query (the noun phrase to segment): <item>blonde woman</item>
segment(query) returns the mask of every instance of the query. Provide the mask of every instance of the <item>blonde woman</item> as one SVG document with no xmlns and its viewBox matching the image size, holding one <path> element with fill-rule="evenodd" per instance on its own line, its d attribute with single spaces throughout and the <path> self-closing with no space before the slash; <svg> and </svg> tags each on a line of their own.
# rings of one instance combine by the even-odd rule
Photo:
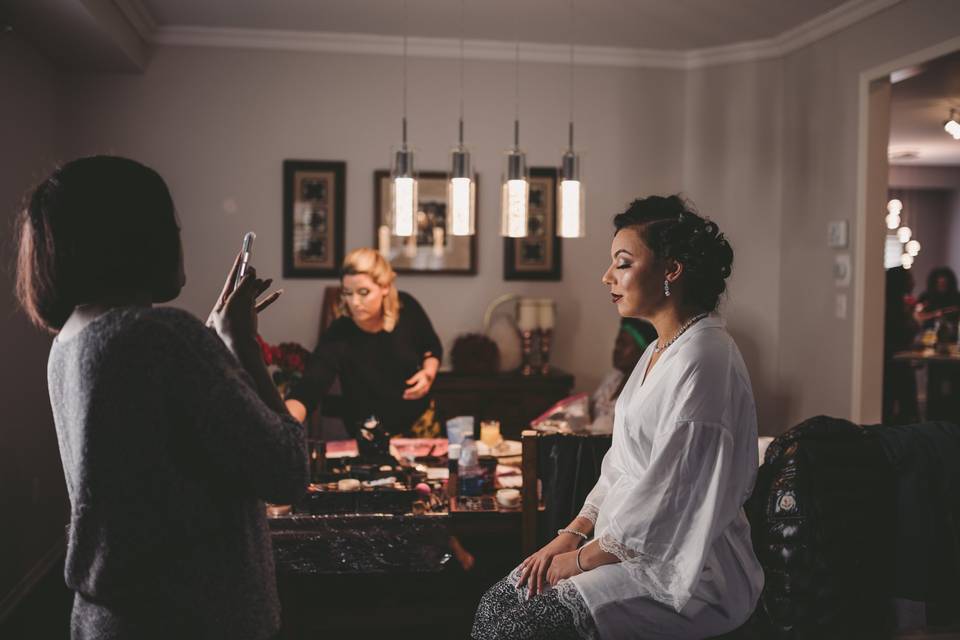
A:
<svg viewBox="0 0 960 640">
<path fill-rule="evenodd" d="M 430 408 L 429 392 L 442 359 L 442 345 L 425 312 L 415 299 L 395 286 L 396 275 L 388 261 L 374 248 L 360 248 L 347 255 L 342 268 L 341 289 L 341 314 L 324 333 L 306 368 L 303 378 L 291 390 L 286 399 L 286 406 L 292 415 L 303 422 L 339 375 L 344 396 L 344 423 L 352 435 L 356 435 L 361 422 L 372 415 L 376 416 L 391 434 L 411 433 L 414 426 Z"/>
</svg>

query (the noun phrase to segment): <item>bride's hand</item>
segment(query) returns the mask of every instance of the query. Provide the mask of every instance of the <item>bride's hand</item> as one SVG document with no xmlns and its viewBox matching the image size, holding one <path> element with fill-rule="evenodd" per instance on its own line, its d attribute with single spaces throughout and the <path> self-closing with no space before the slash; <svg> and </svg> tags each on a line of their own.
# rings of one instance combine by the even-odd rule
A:
<svg viewBox="0 0 960 640">
<path fill-rule="evenodd" d="M 577 575 L 581 572 L 577 564 L 577 551 L 571 551 L 559 554 L 554 557 L 547 572 L 547 582 L 550 586 L 554 586 L 561 580 Z"/>
<path fill-rule="evenodd" d="M 557 556 L 576 550 L 581 538 L 568 533 L 558 534 L 555 539 L 530 556 L 521 563 L 521 572 L 517 587 L 521 587 L 526 584 L 528 588 L 528 597 L 532 597 L 543 590 L 548 571 L 551 564 Z"/>
</svg>

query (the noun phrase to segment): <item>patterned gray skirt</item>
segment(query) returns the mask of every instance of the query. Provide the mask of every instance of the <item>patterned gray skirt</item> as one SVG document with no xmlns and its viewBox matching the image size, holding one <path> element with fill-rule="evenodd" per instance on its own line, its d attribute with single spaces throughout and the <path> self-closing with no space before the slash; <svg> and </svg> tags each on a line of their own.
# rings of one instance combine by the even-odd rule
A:
<svg viewBox="0 0 960 640">
<path fill-rule="evenodd" d="M 596 640 L 598 635 L 587 605 L 574 585 L 566 579 L 528 600 L 526 588 L 517 588 L 520 571 L 519 567 L 488 590 L 482 598 L 476 613 L 471 636 L 475 640 Z"/>
</svg>

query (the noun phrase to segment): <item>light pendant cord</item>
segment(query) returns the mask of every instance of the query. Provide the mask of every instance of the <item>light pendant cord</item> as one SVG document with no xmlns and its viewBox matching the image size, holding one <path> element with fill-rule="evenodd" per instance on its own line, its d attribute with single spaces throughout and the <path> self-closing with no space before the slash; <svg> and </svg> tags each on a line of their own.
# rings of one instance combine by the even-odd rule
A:
<svg viewBox="0 0 960 640">
<path fill-rule="evenodd" d="M 403 85 L 402 98 L 402 109 L 403 113 L 402 120 L 402 142 L 405 149 L 407 141 L 407 59 L 408 37 L 408 14 L 407 1 L 404 0 L 403 8 L 404 14 L 403 56 L 403 68 L 402 81 Z"/>
<path fill-rule="evenodd" d="M 514 134 L 514 145 L 515 149 L 519 149 L 519 98 L 520 88 L 519 59 L 519 30 L 516 31 L 515 50 L 515 111 Z"/>
<path fill-rule="evenodd" d="M 461 0 L 460 11 L 460 43 L 459 86 L 459 144 L 462 148 L 463 142 L 463 135 L 464 127 L 463 123 L 464 117 L 464 10 L 465 0 Z"/>
<path fill-rule="evenodd" d="M 574 72 L 574 39 L 575 21 L 574 0 L 570 0 L 570 26 L 569 30 L 570 42 L 569 77 L 569 148 L 572 152 L 574 141 L 574 85 L 575 81 Z"/>
</svg>

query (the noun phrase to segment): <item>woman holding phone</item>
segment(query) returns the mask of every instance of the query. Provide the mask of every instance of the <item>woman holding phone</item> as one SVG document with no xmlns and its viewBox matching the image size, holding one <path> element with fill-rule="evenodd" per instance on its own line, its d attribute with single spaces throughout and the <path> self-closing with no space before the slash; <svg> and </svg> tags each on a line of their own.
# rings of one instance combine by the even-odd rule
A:
<svg viewBox="0 0 960 640">
<path fill-rule="evenodd" d="M 442 345 L 422 307 L 411 295 L 398 291 L 395 285 L 396 275 L 388 261 L 374 248 L 360 248 L 347 255 L 342 268 L 340 316 L 325 331 L 300 381 L 291 390 L 286 401 L 289 412 L 303 422 L 339 375 L 345 402 L 344 423 L 353 436 L 358 435 L 360 423 L 374 415 L 390 434 L 436 435 L 439 431 L 431 417 L 429 393 L 442 358 Z"/>
<path fill-rule="evenodd" d="M 176 298 L 185 283 L 179 225 L 169 191 L 157 172 L 125 158 L 98 156 L 68 162 L 35 188 L 18 220 L 17 293 L 23 308 L 34 323 L 56 335 L 48 361 L 49 392 L 71 506 L 65 580 L 75 595 L 70 629 L 74 639 L 212 637 L 261 639 L 273 637 L 279 629 L 279 608 L 270 539 L 262 501 L 294 502 L 305 489 L 307 473 L 302 427 L 286 410 L 264 366 L 256 341 L 257 315 L 278 297 L 279 291 L 255 302 L 271 283 L 258 279 L 252 269 L 234 286 L 241 259 L 238 255 L 205 327 L 199 319 L 177 308 L 152 306 Z"/>
</svg>

